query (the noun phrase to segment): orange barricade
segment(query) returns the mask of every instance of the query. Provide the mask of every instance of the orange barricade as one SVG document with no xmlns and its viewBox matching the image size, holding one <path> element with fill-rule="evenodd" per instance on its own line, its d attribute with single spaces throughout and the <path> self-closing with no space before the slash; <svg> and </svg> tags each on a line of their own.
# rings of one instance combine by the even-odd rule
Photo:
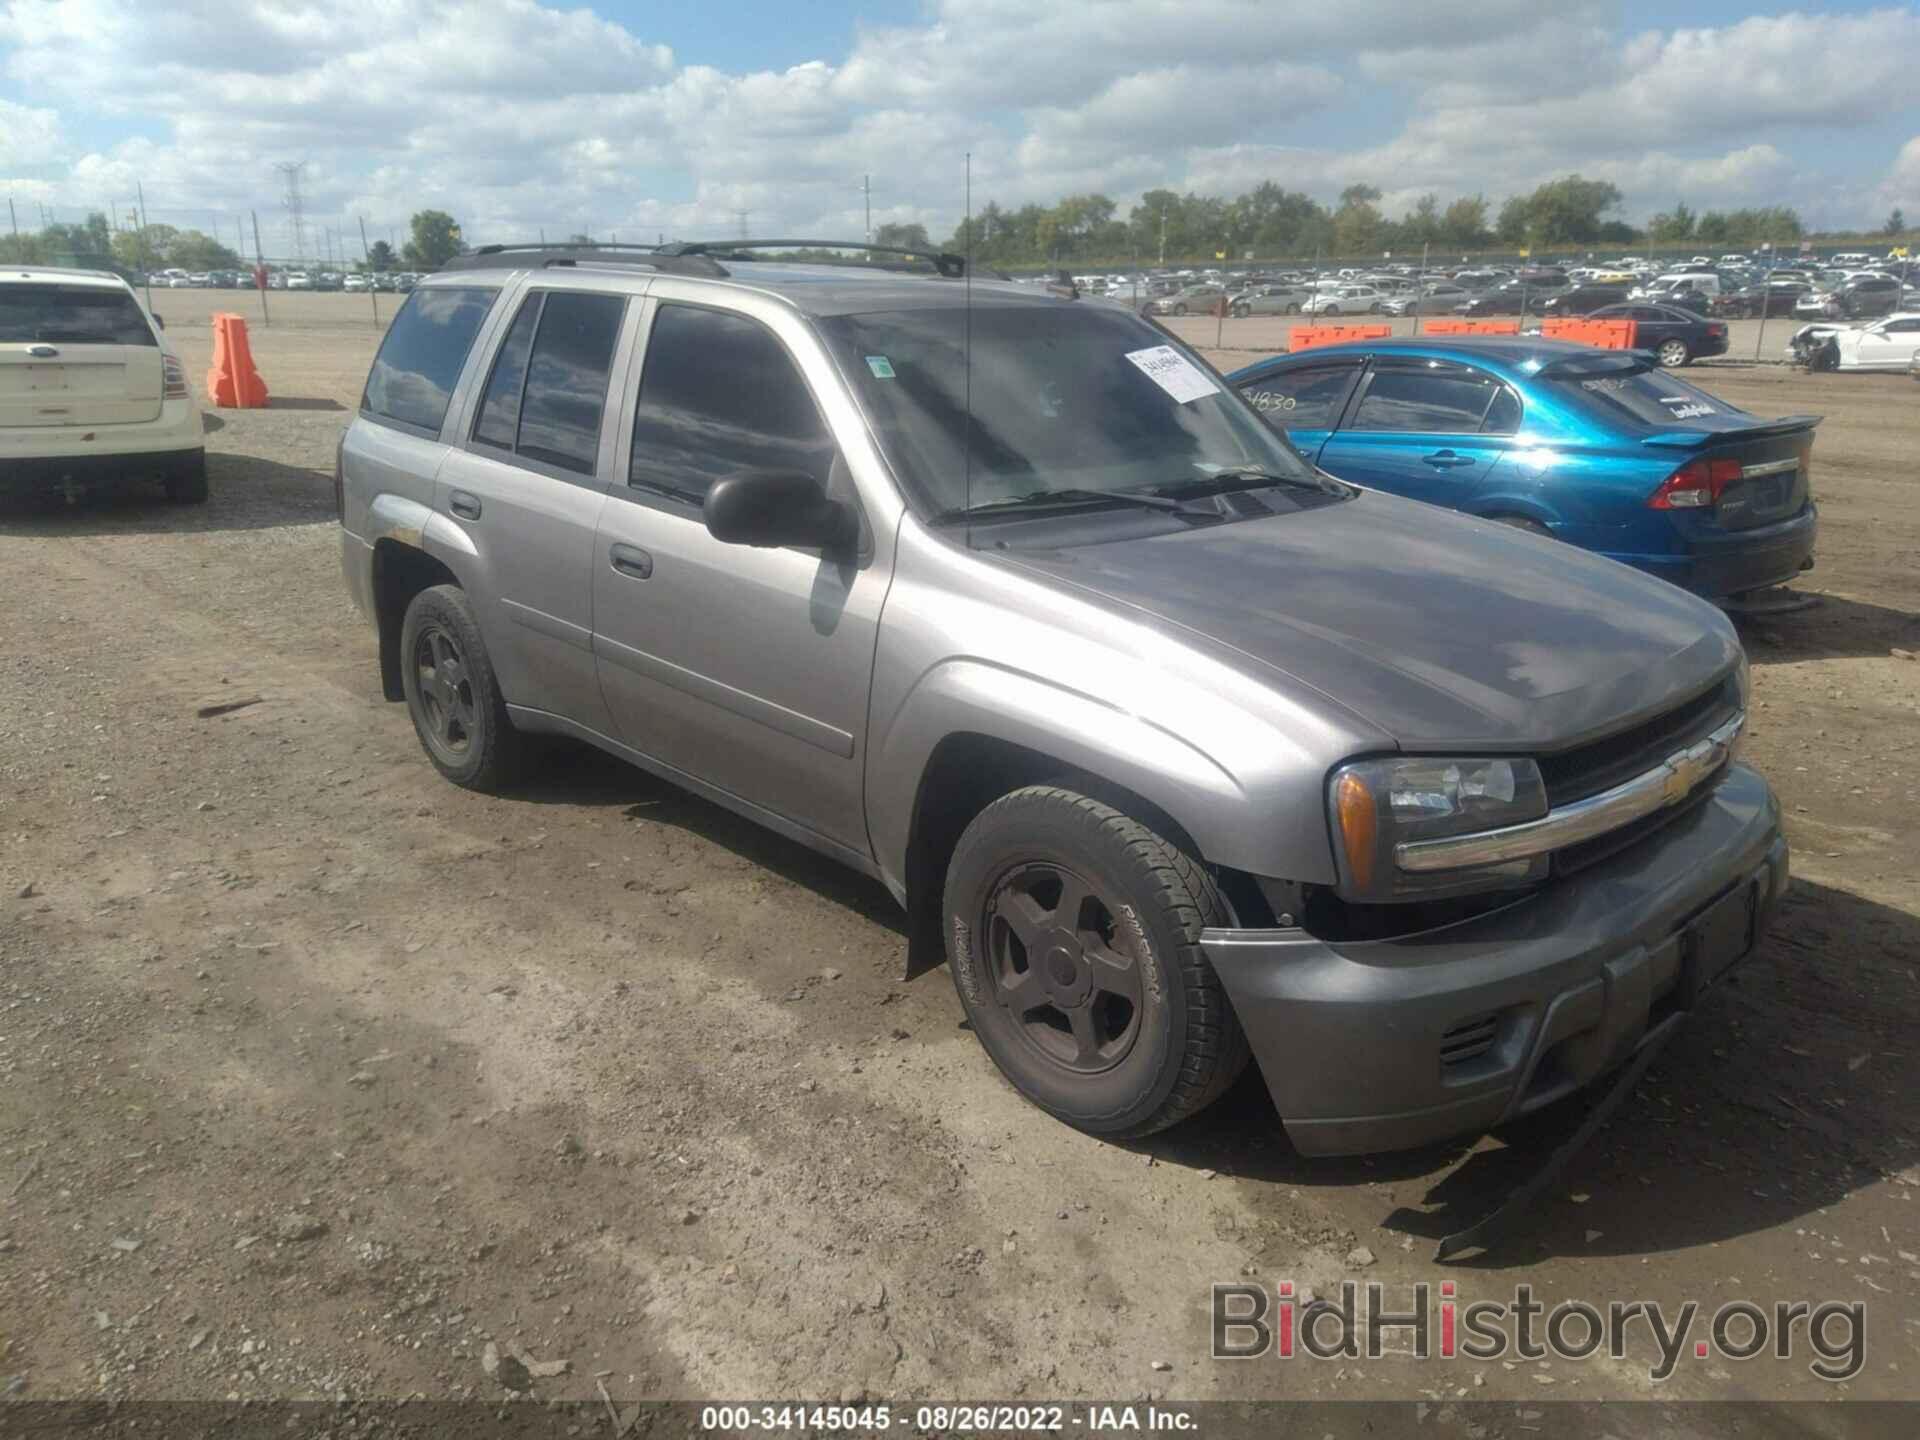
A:
<svg viewBox="0 0 1920 1440">
<path fill-rule="evenodd" d="M 1423 322 L 1421 328 L 1423 333 L 1435 335 L 1518 335 L 1520 330 L 1519 320 L 1480 320 L 1461 318 L 1437 317 Z"/>
<path fill-rule="evenodd" d="M 207 393 L 211 403 L 222 408 L 265 408 L 268 403 L 268 389 L 252 360 L 245 319 L 236 313 L 217 313 L 213 316 L 214 338 L 212 366 L 207 375 Z"/>
<path fill-rule="evenodd" d="M 1318 346 L 1386 338 L 1392 335 L 1392 326 L 1387 324 L 1362 324 L 1354 325 L 1297 326 L 1290 330 L 1288 348 L 1291 353 Z"/>
<path fill-rule="evenodd" d="M 1567 318 L 1546 318 L 1542 324 L 1543 337 L 1568 341 L 1605 349 L 1636 349 L 1636 324 L 1633 320 Z"/>
</svg>

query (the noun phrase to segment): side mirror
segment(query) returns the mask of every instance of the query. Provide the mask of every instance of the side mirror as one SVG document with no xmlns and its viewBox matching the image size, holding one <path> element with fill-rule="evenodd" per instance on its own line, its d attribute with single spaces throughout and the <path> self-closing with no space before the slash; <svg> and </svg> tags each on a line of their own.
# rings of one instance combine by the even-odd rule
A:
<svg viewBox="0 0 1920 1440">
<path fill-rule="evenodd" d="M 705 497 L 702 514 L 708 531 L 721 542 L 762 547 L 817 547 L 825 551 L 852 549 L 857 537 L 857 523 L 851 507 L 828 497 L 815 479 L 797 471 L 762 470 L 727 476 L 713 483 Z"/>
</svg>

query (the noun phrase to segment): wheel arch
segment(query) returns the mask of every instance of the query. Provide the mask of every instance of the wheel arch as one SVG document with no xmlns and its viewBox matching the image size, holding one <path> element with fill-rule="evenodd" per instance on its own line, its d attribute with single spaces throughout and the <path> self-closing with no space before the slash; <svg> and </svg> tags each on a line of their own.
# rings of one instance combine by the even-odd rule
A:
<svg viewBox="0 0 1920 1440">
<path fill-rule="evenodd" d="M 372 549 L 372 591 L 379 646 L 379 664 L 384 699 L 396 702 L 406 699 L 401 676 L 400 640 L 403 621 L 410 602 L 422 591 L 437 585 L 461 585 L 458 576 L 444 563 L 421 548 L 390 536 L 375 540 Z"/>
</svg>

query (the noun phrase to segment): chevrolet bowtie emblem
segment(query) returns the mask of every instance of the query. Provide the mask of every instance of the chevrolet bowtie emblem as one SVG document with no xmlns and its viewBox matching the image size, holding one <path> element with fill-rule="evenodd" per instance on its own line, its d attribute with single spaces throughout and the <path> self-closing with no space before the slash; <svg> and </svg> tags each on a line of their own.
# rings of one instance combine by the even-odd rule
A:
<svg viewBox="0 0 1920 1440">
<path fill-rule="evenodd" d="M 1667 758 L 1663 763 L 1667 773 L 1663 781 L 1662 793 L 1664 805 L 1672 805 L 1684 800 L 1700 782 L 1719 768 L 1727 756 L 1727 745 L 1709 737 Z"/>
</svg>

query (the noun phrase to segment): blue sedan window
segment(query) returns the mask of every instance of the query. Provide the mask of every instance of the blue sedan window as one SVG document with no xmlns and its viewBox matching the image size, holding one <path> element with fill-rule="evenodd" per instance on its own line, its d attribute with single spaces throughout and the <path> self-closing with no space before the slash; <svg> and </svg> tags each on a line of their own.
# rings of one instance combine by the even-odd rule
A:
<svg viewBox="0 0 1920 1440">
<path fill-rule="evenodd" d="M 1378 368 L 1347 430 L 1462 434 L 1477 433 L 1500 386 L 1490 375 L 1463 367 L 1392 367 Z"/>
<path fill-rule="evenodd" d="M 1300 367 L 1271 374 L 1240 384 L 1241 395 L 1271 424 L 1283 429 L 1329 429 L 1338 417 L 1358 367 L 1354 363 Z"/>
</svg>

